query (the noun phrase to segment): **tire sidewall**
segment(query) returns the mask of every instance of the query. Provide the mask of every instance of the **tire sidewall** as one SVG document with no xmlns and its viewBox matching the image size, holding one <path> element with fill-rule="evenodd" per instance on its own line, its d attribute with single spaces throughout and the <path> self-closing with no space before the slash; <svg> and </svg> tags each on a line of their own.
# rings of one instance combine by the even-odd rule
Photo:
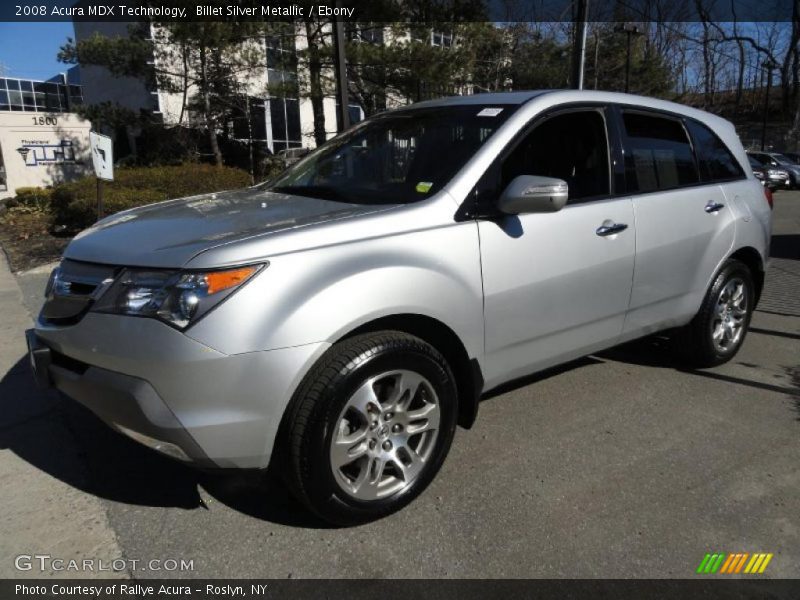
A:
<svg viewBox="0 0 800 600">
<path fill-rule="evenodd" d="M 305 450 L 308 460 L 310 479 L 307 492 L 318 500 L 325 501 L 333 512 L 345 514 L 347 522 L 379 517 L 403 507 L 421 493 L 434 478 L 447 454 L 456 428 L 457 410 L 456 388 L 451 370 L 442 357 L 427 345 L 420 347 L 415 344 L 395 344 L 389 345 L 377 345 L 371 352 L 363 354 L 340 371 L 330 385 L 324 401 L 318 405 L 313 427 L 309 430 Z M 372 501 L 361 501 L 349 495 L 338 485 L 330 461 L 330 446 L 339 417 L 348 399 L 370 377 L 396 369 L 407 369 L 423 375 L 433 386 L 440 404 L 440 428 L 432 455 L 425 467 L 411 485 L 388 497 Z M 420 339 L 417 344 L 425 344 Z"/>
</svg>

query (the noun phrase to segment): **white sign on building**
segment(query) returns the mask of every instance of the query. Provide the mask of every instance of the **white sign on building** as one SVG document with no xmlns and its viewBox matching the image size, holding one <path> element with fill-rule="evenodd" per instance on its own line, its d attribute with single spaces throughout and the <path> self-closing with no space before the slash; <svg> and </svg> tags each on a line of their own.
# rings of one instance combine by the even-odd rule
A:
<svg viewBox="0 0 800 600">
<path fill-rule="evenodd" d="M 91 123 L 71 113 L 0 112 L 0 199 L 15 196 L 16 189 L 23 187 L 43 187 L 70 180 L 89 174 L 89 133 Z"/>
</svg>

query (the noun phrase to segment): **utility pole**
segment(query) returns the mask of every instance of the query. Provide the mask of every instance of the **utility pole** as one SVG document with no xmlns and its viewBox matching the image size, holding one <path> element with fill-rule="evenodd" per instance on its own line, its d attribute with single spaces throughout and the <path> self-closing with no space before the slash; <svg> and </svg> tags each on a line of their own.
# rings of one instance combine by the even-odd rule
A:
<svg viewBox="0 0 800 600">
<path fill-rule="evenodd" d="M 766 139 L 766 133 L 768 120 L 769 104 L 769 98 L 772 81 L 773 70 L 779 67 L 779 65 L 769 59 L 762 63 L 762 68 L 767 71 L 767 79 L 763 115 L 761 141 L 761 151 L 765 151 Z"/>
<path fill-rule="evenodd" d="M 614 31 L 618 33 L 625 33 L 627 37 L 626 46 L 627 44 L 626 55 L 625 78 L 625 86 L 624 91 L 628 94 L 630 87 L 631 46 L 632 42 L 632 37 L 638 35 L 642 35 L 643 33 L 638 26 L 630 24 L 624 24 L 616 27 Z"/>
<path fill-rule="evenodd" d="M 349 119 L 349 99 L 345 51 L 344 24 L 340 17 L 336 16 L 334 22 L 334 49 L 336 68 L 337 94 L 339 99 L 339 132 L 343 131 L 349 128 L 350 124 Z M 341 0 L 336 0 L 335 5 L 337 9 L 337 14 L 340 14 Z"/>
<path fill-rule="evenodd" d="M 577 7 L 575 25 L 575 35 L 573 47 L 573 57 L 572 64 L 573 70 L 571 79 L 572 87 L 579 90 L 583 89 L 584 83 L 584 73 L 586 46 L 587 30 L 588 8 L 589 0 L 577 0 Z"/>
</svg>

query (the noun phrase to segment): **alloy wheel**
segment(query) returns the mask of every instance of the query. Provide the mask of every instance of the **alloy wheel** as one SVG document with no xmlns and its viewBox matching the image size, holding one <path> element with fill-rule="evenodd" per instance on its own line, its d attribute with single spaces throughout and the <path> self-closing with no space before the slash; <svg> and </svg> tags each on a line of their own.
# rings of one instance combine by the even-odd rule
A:
<svg viewBox="0 0 800 600">
<path fill-rule="evenodd" d="M 723 287 L 718 297 L 713 318 L 711 324 L 711 333 L 713 342 L 717 351 L 725 353 L 736 347 L 741 339 L 744 332 L 748 308 L 747 303 L 748 296 L 745 282 L 739 277 L 730 279 Z"/>
<path fill-rule="evenodd" d="M 335 426 L 330 447 L 330 461 L 335 480 L 343 491 L 357 500 L 370 501 L 381 499 L 397 493 L 408 487 L 421 473 L 434 450 L 439 431 L 441 409 L 438 397 L 431 383 L 419 373 L 407 370 L 393 370 L 370 378 L 359 387 L 348 400 L 340 414 Z"/>
</svg>

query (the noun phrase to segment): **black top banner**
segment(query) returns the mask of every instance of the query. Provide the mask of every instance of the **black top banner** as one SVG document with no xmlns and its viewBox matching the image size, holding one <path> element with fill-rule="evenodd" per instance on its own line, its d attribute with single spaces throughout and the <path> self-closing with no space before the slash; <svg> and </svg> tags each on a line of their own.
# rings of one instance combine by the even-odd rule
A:
<svg viewBox="0 0 800 600">
<path fill-rule="evenodd" d="M 3 0 L 0 4 L 0 21 L 12 22 L 61 21 L 129 22 L 143 20 L 181 22 L 204 21 L 266 21 L 334 19 L 359 22 L 451 22 L 466 21 L 515 22 L 553 22 L 574 20 L 577 0 L 266 0 Z M 637 21 L 690 22 L 707 21 L 770 22 L 800 20 L 796 3 L 792 0 L 586 0 L 588 4 L 588 20 L 594 22 Z"/>
</svg>

